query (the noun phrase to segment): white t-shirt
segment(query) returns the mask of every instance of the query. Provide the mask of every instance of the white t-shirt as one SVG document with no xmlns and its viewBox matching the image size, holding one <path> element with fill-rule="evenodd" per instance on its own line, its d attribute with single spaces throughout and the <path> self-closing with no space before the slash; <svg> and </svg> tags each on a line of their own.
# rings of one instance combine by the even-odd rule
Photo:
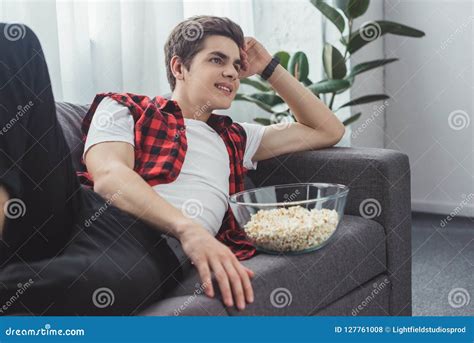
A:
<svg viewBox="0 0 474 343">
<path fill-rule="evenodd" d="M 156 185 L 152 188 L 161 196 L 185 215 L 200 223 L 215 236 L 219 229 L 228 207 L 229 189 L 229 156 L 224 142 L 217 132 L 205 122 L 199 120 L 184 118 L 188 148 L 185 157 L 181 170 L 176 180 L 170 183 Z M 126 142 L 134 146 L 134 121 L 129 109 L 110 98 L 106 97 L 100 102 L 92 119 L 85 144 L 83 157 L 90 147 L 101 142 L 116 141 Z M 244 122 L 239 124 L 244 128 L 247 136 L 243 165 L 248 169 L 256 169 L 258 162 L 253 162 L 252 159 L 260 144 L 266 126 Z M 182 262 L 186 258 L 178 241 L 172 237 L 166 237 L 169 243 Z"/>
</svg>

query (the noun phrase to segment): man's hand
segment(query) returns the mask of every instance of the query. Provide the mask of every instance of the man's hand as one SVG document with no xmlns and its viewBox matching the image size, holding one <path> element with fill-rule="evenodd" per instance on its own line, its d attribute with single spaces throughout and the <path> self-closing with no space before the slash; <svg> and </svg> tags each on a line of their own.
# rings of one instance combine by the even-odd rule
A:
<svg viewBox="0 0 474 343">
<path fill-rule="evenodd" d="M 5 216 L 6 212 L 5 205 L 10 198 L 9 194 L 5 187 L 2 185 L 0 185 L 0 241 L 3 237 L 3 229 L 5 221 Z"/>
<path fill-rule="evenodd" d="M 254 272 L 242 265 L 228 247 L 221 243 L 204 228 L 198 224 L 193 222 L 188 222 L 186 228 L 178 238 L 181 242 L 183 250 L 197 268 L 204 287 L 205 294 L 210 297 L 214 297 L 214 291 L 211 278 L 211 271 L 215 274 L 223 299 L 225 305 L 230 307 L 234 305 L 232 294 L 233 293 L 238 310 L 244 310 L 246 302 L 252 303 L 254 299 L 253 289 L 249 278 L 254 276 Z"/>
<path fill-rule="evenodd" d="M 261 74 L 272 58 L 272 55 L 264 48 L 262 44 L 252 37 L 245 37 L 245 45 L 244 49 L 240 49 L 241 55 L 242 66 L 241 70 L 239 74 L 239 79 L 247 78 L 255 74 Z"/>
</svg>

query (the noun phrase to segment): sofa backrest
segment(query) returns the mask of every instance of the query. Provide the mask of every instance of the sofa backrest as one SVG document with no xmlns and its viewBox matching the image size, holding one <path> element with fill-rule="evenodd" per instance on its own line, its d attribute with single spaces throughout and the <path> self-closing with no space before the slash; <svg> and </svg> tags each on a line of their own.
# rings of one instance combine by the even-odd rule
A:
<svg viewBox="0 0 474 343">
<path fill-rule="evenodd" d="M 76 171 L 83 171 L 85 170 L 84 166 L 80 162 L 84 147 L 82 140 L 82 136 L 81 127 L 82 121 L 90 106 L 91 105 L 80 105 L 63 102 L 56 102 L 56 112 L 58 120 L 62 128 L 65 138 L 70 149 L 73 165 Z"/>
<path fill-rule="evenodd" d="M 74 167 L 76 171 L 85 171 L 84 167 L 80 162 L 84 147 L 82 140 L 81 124 L 84 117 L 91 105 L 92 104 L 82 105 L 74 104 L 66 102 L 56 102 L 56 112 L 58 119 L 64 133 L 67 142 L 70 149 Z M 165 98 L 170 99 L 172 95 L 171 93 L 166 93 L 161 96 Z"/>
<path fill-rule="evenodd" d="M 56 102 L 56 112 L 58 120 L 62 128 L 65 138 L 70 149 L 73 165 L 76 171 L 85 171 L 85 167 L 81 164 L 81 157 L 84 149 L 84 145 L 82 141 L 82 134 L 81 127 L 82 121 L 90 106 L 90 104 L 86 105 L 80 105 L 64 102 Z M 246 175 L 244 179 L 245 187 L 247 189 L 255 187 L 249 177 Z M 164 97 L 169 98 L 170 94 L 165 94 Z"/>
</svg>

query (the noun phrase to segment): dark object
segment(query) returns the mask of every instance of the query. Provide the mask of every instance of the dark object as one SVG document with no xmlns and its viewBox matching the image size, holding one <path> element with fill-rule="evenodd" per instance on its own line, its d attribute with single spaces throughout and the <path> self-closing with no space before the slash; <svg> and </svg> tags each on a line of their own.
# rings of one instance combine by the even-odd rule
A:
<svg viewBox="0 0 474 343">
<path fill-rule="evenodd" d="M 273 57 L 269 64 L 266 67 L 262 73 L 261 76 L 264 80 L 267 80 L 273 73 L 276 67 L 279 63 L 279 58 L 277 57 Z"/>
</svg>

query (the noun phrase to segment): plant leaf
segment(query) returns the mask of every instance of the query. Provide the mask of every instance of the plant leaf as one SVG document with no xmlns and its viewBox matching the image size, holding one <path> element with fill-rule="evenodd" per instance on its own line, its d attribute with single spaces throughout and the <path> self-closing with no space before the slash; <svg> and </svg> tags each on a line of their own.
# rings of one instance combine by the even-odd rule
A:
<svg viewBox="0 0 474 343">
<path fill-rule="evenodd" d="M 248 78 L 245 78 L 239 81 L 241 82 L 239 83 L 249 85 L 261 91 L 270 91 L 271 89 L 261 82 L 259 81 Z"/>
<path fill-rule="evenodd" d="M 348 1 L 350 0 L 334 0 L 334 3 L 335 7 L 341 9 L 343 13 L 344 13 L 347 18 L 350 18 L 350 16 L 347 10 L 348 6 Z"/>
<path fill-rule="evenodd" d="M 352 77 L 366 71 L 373 69 L 398 60 L 398 58 L 392 58 L 388 59 L 383 59 L 375 60 L 358 64 L 352 68 L 349 74 L 349 77 Z"/>
<path fill-rule="evenodd" d="M 266 93 L 256 93 L 248 95 L 248 96 L 261 102 L 271 107 L 284 102 L 282 98 L 272 92 L 268 92 Z"/>
<path fill-rule="evenodd" d="M 326 42 L 323 49 L 323 63 L 326 74 L 329 79 L 341 79 L 346 76 L 347 70 L 344 58 L 337 48 Z"/>
<path fill-rule="evenodd" d="M 424 32 L 405 25 L 389 21 L 381 20 L 379 21 L 374 21 L 367 23 L 352 34 L 347 45 L 348 52 L 352 54 L 367 44 L 377 39 L 387 33 L 404 36 L 415 37 L 421 37 L 425 35 Z M 340 39 L 347 40 L 347 36 Z"/>
<path fill-rule="evenodd" d="M 257 106 L 270 113 L 273 113 L 271 107 L 264 103 L 247 95 L 243 94 L 237 93 L 235 99 L 235 100 L 239 101 L 244 101 L 251 102 L 257 105 Z"/>
<path fill-rule="evenodd" d="M 286 70 L 288 67 L 288 63 L 290 58 L 290 54 L 288 52 L 284 51 L 279 51 L 272 56 L 277 57 L 278 57 L 280 61 L 280 65 L 282 65 Z"/>
<path fill-rule="evenodd" d="M 253 120 L 258 123 L 265 125 L 271 125 L 271 123 L 270 119 L 264 118 L 254 118 Z"/>
<path fill-rule="evenodd" d="M 320 94 L 321 93 L 332 93 L 345 91 L 346 89 L 350 87 L 350 85 L 349 81 L 342 79 L 335 79 L 331 80 L 324 80 L 309 86 L 307 88 L 314 93 Z"/>
<path fill-rule="evenodd" d="M 351 86 L 352 86 L 355 80 L 355 77 L 353 75 L 349 75 L 344 79 L 347 80 L 348 80 Z"/>
<path fill-rule="evenodd" d="M 275 113 L 284 112 L 288 111 L 289 108 L 287 104 L 283 102 L 283 103 L 278 104 L 272 107 L 272 111 Z"/>
<path fill-rule="evenodd" d="M 361 115 L 361 112 L 360 112 L 356 114 L 343 121 L 343 125 L 346 126 L 350 125 L 352 123 L 358 119 Z"/>
<path fill-rule="evenodd" d="M 336 7 L 341 9 L 347 17 L 349 19 L 353 19 L 363 15 L 367 10 L 369 6 L 370 1 L 368 0 L 336 0 L 335 3 Z"/>
<path fill-rule="evenodd" d="M 368 0 L 350 0 L 348 6 L 348 11 L 350 18 L 354 19 L 355 18 L 362 16 L 367 10 L 369 6 L 370 1 Z"/>
<path fill-rule="evenodd" d="M 307 57 L 305 53 L 301 51 L 298 51 L 290 58 L 289 63 L 288 70 L 294 77 L 300 81 L 306 80 L 308 76 L 309 72 L 309 66 Z"/>
<path fill-rule="evenodd" d="M 350 106 L 358 105 L 373 102 L 383 100 L 390 98 L 388 95 L 382 94 L 376 94 L 372 95 L 368 95 L 357 98 L 350 101 L 340 106 L 338 109 L 345 107 Z"/>
<path fill-rule="evenodd" d="M 313 83 L 308 77 L 307 79 L 302 81 L 305 86 L 308 86 L 312 84 Z"/>
<path fill-rule="evenodd" d="M 321 0 L 311 0 L 311 3 L 327 18 L 334 24 L 341 33 L 343 33 L 345 28 L 345 22 L 343 17 L 337 10 Z"/>
</svg>

